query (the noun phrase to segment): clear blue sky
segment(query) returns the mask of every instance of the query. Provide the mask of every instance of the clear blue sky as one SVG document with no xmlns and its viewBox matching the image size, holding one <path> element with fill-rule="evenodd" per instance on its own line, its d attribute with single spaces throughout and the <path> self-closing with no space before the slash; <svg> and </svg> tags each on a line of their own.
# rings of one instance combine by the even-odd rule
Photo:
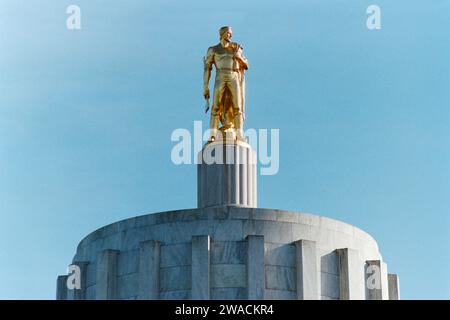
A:
<svg viewBox="0 0 450 320">
<path fill-rule="evenodd" d="M 362 228 L 376 238 L 390 272 L 400 274 L 402 299 L 450 299 L 450 5 L 448 0 L 419 1 L 405 0 L 389 1 L 385 0 L 201 1 L 36 0 L 32 1 L 2 0 L 0 4 L 0 299 L 54 299 L 56 275 L 65 274 L 79 241 L 90 232 L 114 221 L 142 214 L 196 206 L 196 166 L 175 166 L 170 160 L 170 133 L 177 128 L 192 129 L 194 120 L 209 121 L 203 112 L 202 83 L 202 58 L 208 46 L 218 43 L 217 29 L 223 25 L 233 25 L 235 40 L 243 44 L 250 66 L 247 76 L 247 128 L 280 128 L 280 171 L 276 176 L 259 176 L 259 206 L 308 212 L 342 220 Z M 82 30 L 66 30 L 66 7 L 71 4 L 80 5 L 82 14 Z M 382 30 L 370 31 L 366 28 L 366 9 L 371 3 L 381 6 Z"/>
</svg>

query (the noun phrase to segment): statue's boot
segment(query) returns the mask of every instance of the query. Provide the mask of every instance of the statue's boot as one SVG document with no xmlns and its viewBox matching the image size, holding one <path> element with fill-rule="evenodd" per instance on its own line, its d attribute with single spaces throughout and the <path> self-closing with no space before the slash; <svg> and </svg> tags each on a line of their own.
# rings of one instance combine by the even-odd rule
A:
<svg viewBox="0 0 450 320">
<path fill-rule="evenodd" d="M 210 137 L 208 141 L 209 142 L 214 142 L 217 134 L 219 123 L 219 115 L 215 116 L 211 115 L 210 124 Z"/>
<path fill-rule="evenodd" d="M 244 136 L 243 125 L 243 115 L 241 114 L 236 116 L 235 121 L 236 139 L 242 141 L 246 141 Z"/>
</svg>

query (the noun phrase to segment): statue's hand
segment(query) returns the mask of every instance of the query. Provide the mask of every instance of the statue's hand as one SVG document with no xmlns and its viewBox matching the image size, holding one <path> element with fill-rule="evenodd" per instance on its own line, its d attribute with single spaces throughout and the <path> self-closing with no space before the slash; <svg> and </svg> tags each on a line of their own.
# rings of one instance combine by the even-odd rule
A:
<svg viewBox="0 0 450 320">
<path fill-rule="evenodd" d="M 210 97 L 210 92 L 208 87 L 205 87 L 204 90 L 204 94 L 203 92 L 204 98 L 208 100 Z"/>
</svg>

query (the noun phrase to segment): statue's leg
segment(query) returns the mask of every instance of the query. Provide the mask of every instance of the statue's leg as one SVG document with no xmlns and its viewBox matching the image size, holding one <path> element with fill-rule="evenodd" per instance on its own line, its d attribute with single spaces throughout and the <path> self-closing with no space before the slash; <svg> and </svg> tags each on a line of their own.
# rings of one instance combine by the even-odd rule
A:
<svg viewBox="0 0 450 320">
<path fill-rule="evenodd" d="M 234 122 L 236 129 L 237 140 L 245 141 L 244 135 L 243 124 L 244 120 L 243 119 L 243 114 L 241 113 L 235 115 Z"/>
<path fill-rule="evenodd" d="M 237 72 L 230 83 L 230 90 L 232 94 L 232 99 L 234 119 L 234 126 L 236 131 L 237 139 L 244 141 L 243 124 L 244 123 L 242 111 L 241 90 L 240 86 L 239 77 Z"/>
<path fill-rule="evenodd" d="M 216 113 L 211 112 L 210 125 L 210 137 L 208 141 L 211 142 L 215 140 L 217 133 L 219 122 L 219 114 L 214 114 Z"/>
<path fill-rule="evenodd" d="M 229 88 L 227 87 L 224 92 L 223 101 L 222 105 L 223 105 L 222 111 L 224 120 L 223 125 L 226 129 L 232 127 L 234 118 L 233 115 L 230 111 L 232 110 L 232 105 L 231 94 Z"/>
<path fill-rule="evenodd" d="M 210 137 L 209 142 L 210 142 L 214 141 L 217 135 L 219 124 L 221 112 L 223 108 L 221 99 L 223 95 L 223 92 L 225 88 L 225 84 L 221 81 L 218 79 L 216 79 L 214 88 L 213 99 L 213 104 L 211 112 L 210 127 Z"/>
</svg>

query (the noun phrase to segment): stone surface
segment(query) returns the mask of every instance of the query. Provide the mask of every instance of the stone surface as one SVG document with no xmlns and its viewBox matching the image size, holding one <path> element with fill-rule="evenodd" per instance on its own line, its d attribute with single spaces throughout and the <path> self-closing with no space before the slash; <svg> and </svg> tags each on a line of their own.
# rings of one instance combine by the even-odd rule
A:
<svg viewBox="0 0 450 320">
<path fill-rule="evenodd" d="M 199 162 L 197 166 L 197 200 L 199 208 L 223 205 L 235 205 L 249 207 L 257 207 L 256 181 L 257 177 L 256 170 L 256 155 L 248 143 L 239 141 L 223 143 L 222 141 L 206 144 L 198 156 Z"/>
<path fill-rule="evenodd" d="M 139 250 L 132 250 L 128 251 L 122 251 L 118 258 L 119 258 L 118 263 L 118 276 L 121 276 L 126 275 L 132 273 L 137 273 L 139 270 Z"/>
<path fill-rule="evenodd" d="M 189 290 L 180 290 L 176 291 L 169 291 L 161 292 L 160 295 L 160 299 L 163 300 L 187 300 L 191 299 L 191 291 Z"/>
<path fill-rule="evenodd" d="M 139 258 L 139 270 L 138 277 L 139 299 L 144 300 L 155 299 L 159 299 L 160 283 L 160 250 L 161 246 L 159 241 L 150 240 L 140 243 Z"/>
<path fill-rule="evenodd" d="M 321 266 L 320 268 L 321 272 L 330 273 L 330 274 L 339 275 L 339 258 L 336 250 L 329 252 L 322 252 L 320 256 L 321 256 Z"/>
<path fill-rule="evenodd" d="M 265 288 L 268 289 L 280 290 L 289 291 L 296 291 L 296 268 L 280 266 L 265 266 Z"/>
<path fill-rule="evenodd" d="M 364 282 L 361 280 L 365 278 L 363 274 L 364 267 L 363 262 L 359 258 L 358 252 L 352 249 L 348 248 L 344 248 L 342 249 L 338 249 L 337 251 L 339 262 L 339 270 L 340 292 L 340 300 L 365 300 L 364 287 Z"/>
<path fill-rule="evenodd" d="M 298 212 L 279 210 L 230 206 L 203 208 L 172 211 L 141 216 L 114 223 L 91 233 L 80 242 L 73 261 L 87 261 L 85 299 L 130 299 L 143 298 L 144 294 L 140 292 L 140 282 L 149 284 L 159 279 L 159 290 L 153 289 L 153 294 L 148 296 L 157 299 L 193 299 L 201 291 L 201 296 L 213 299 L 245 299 L 249 297 L 256 299 L 298 299 L 298 290 L 310 287 L 306 282 L 299 284 L 296 242 L 303 243 L 314 242 L 316 247 L 316 263 L 317 299 L 341 299 L 341 275 L 347 274 L 348 289 L 346 294 L 352 299 L 365 298 L 364 268 L 366 261 L 381 261 L 381 271 L 386 273 L 386 268 L 374 239 L 362 230 L 342 222 L 331 219 Z M 159 269 L 150 258 L 156 255 L 151 250 L 145 251 L 146 258 L 141 258 L 142 243 L 147 243 L 151 249 L 153 244 L 159 243 Z M 350 250 L 354 255 L 343 252 L 342 265 L 338 253 L 342 248 Z M 304 270 L 312 270 L 313 264 L 305 264 L 308 259 L 304 258 Z M 303 271 L 310 281 L 313 271 Z M 64 292 L 58 289 L 58 298 L 64 298 Z M 196 290 L 192 287 L 196 282 L 200 285 Z M 205 236 L 209 239 L 209 252 Z M 192 277 L 198 277 L 200 282 L 194 281 Z M 145 260 L 148 266 L 140 266 Z"/>
<path fill-rule="evenodd" d="M 200 236 L 192 236 L 192 285 L 191 283 L 192 290 L 192 299 L 197 300 L 205 300 L 210 299 L 210 259 L 211 237 L 208 235 Z"/>
<path fill-rule="evenodd" d="M 246 241 L 215 241 L 212 243 L 211 260 L 211 264 L 245 264 L 246 258 Z"/>
<path fill-rule="evenodd" d="M 247 298 L 246 295 L 246 288 L 212 288 L 211 291 L 211 299 L 216 300 L 242 300 Z"/>
<path fill-rule="evenodd" d="M 321 278 L 321 293 L 322 299 L 330 300 L 339 300 L 340 298 L 340 279 L 339 275 L 336 275 L 324 272 L 320 272 Z"/>
<path fill-rule="evenodd" d="M 142 298 L 139 297 L 137 289 L 141 289 L 140 277 L 140 273 L 133 273 L 121 276 L 118 276 L 117 281 L 117 286 L 121 290 L 117 290 L 117 299 L 124 300 L 135 300 L 139 298 L 142 299 L 149 299 L 150 297 L 147 292 L 144 293 L 148 294 Z M 158 295 L 153 299 L 159 299 Z"/>
<path fill-rule="evenodd" d="M 57 276 L 57 285 L 56 296 L 56 300 L 66 300 L 67 298 L 67 280 L 68 276 L 67 275 Z"/>
<path fill-rule="evenodd" d="M 388 273 L 387 264 L 384 262 L 382 260 L 380 264 L 381 268 L 381 274 L 382 292 L 382 299 L 385 300 L 389 300 L 389 290 L 388 277 Z"/>
<path fill-rule="evenodd" d="M 217 265 L 211 265 L 211 287 L 218 288 L 246 288 L 246 266 L 243 264 L 230 264 L 232 265 L 224 264 Z"/>
<path fill-rule="evenodd" d="M 96 287 L 94 284 L 93 286 L 87 287 L 86 294 L 86 300 L 95 300 L 96 298 Z"/>
<path fill-rule="evenodd" d="M 118 297 L 117 275 L 118 265 L 118 256 L 120 252 L 117 250 L 103 250 L 98 254 L 97 261 L 96 293 L 96 300 L 104 300 L 117 299 Z"/>
<path fill-rule="evenodd" d="M 181 266 L 177 267 L 160 268 L 160 292 L 176 291 L 180 291 L 191 290 L 191 278 L 192 274 L 191 270 L 191 266 Z"/>
<path fill-rule="evenodd" d="M 295 295 L 297 295 L 295 291 L 278 290 L 270 289 L 266 289 L 265 292 L 265 299 L 270 300 L 296 300 L 297 296 Z"/>
<path fill-rule="evenodd" d="M 268 265 L 275 266 L 296 267 L 296 256 L 295 249 L 296 251 L 295 245 L 291 244 L 273 243 L 265 242 L 265 264 Z"/>
<path fill-rule="evenodd" d="M 295 242 L 296 250 L 296 279 L 297 283 L 296 287 L 297 291 L 297 299 L 302 300 L 319 300 L 318 273 L 318 267 L 316 242 L 307 240 L 299 240 Z"/>
<path fill-rule="evenodd" d="M 191 266 L 191 243 L 183 243 L 181 244 L 169 245 L 165 245 L 161 246 L 161 267 L 182 266 Z"/>
<path fill-rule="evenodd" d="M 265 283 L 265 264 L 264 251 L 265 253 L 264 244 L 264 236 L 258 235 L 248 235 L 247 238 L 247 268 L 246 272 L 247 276 L 247 298 L 253 300 L 257 300 L 264 299 Z"/>
<path fill-rule="evenodd" d="M 400 292 L 399 277 L 395 274 L 388 274 L 388 278 L 389 296 L 389 300 L 399 300 L 400 298 Z"/>
</svg>

